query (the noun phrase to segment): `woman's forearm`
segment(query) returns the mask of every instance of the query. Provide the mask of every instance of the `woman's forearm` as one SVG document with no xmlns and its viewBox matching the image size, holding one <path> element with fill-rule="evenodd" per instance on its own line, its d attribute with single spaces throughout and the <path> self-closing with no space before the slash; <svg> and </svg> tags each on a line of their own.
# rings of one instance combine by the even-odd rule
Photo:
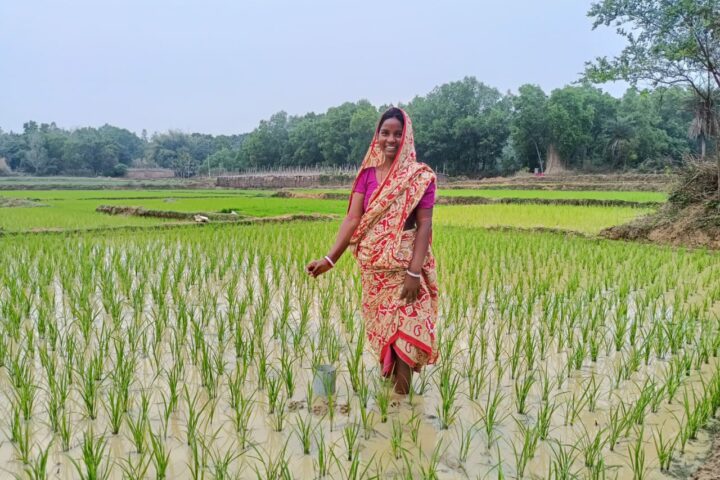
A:
<svg viewBox="0 0 720 480">
<path fill-rule="evenodd" d="M 334 264 L 340 258 L 347 248 L 351 238 L 360 223 L 360 217 L 346 216 L 341 225 L 335 242 L 328 254 Z"/>
<path fill-rule="evenodd" d="M 430 240 L 432 229 L 431 223 L 428 222 L 418 225 L 415 241 L 412 258 L 409 266 L 409 270 L 414 273 L 418 273 L 420 272 L 425 261 L 425 258 L 429 249 Z"/>
</svg>

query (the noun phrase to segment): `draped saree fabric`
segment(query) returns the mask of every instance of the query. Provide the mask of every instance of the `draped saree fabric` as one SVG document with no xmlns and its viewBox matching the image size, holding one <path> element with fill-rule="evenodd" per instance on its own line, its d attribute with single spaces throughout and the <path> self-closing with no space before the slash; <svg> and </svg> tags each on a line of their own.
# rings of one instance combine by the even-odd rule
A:
<svg viewBox="0 0 720 480">
<path fill-rule="evenodd" d="M 412 304 L 399 299 L 408 267 L 412 258 L 416 229 L 403 230 L 406 220 L 418 204 L 429 185 L 436 180 L 434 172 L 426 165 L 416 161 L 412 125 L 409 117 L 403 111 L 404 121 L 403 136 L 399 150 L 383 183 L 373 192 L 366 210 L 350 242 L 361 271 L 362 287 L 362 313 L 369 342 L 380 361 L 384 375 L 390 375 L 396 355 L 417 371 L 423 366 L 436 361 L 435 329 L 438 307 L 438 292 L 434 258 L 430 247 L 423 263 L 418 298 Z M 384 161 L 378 142 L 378 129 L 360 168 L 355 184 L 365 168 L 381 166 Z"/>
</svg>

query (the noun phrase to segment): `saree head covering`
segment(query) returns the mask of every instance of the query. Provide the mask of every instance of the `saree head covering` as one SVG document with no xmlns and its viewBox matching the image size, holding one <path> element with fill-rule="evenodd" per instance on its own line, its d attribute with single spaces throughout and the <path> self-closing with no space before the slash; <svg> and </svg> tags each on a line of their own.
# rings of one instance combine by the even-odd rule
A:
<svg viewBox="0 0 720 480">
<path fill-rule="evenodd" d="M 430 167 L 417 161 L 411 119 L 401 110 L 404 120 L 403 136 L 397 154 L 384 181 L 373 193 L 359 224 L 350 241 L 360 267 L 362 286 L 362 313 L 370 345 L 382 364 L 384 376 L 391 373 L 396 356 L 417 371 L 424 365 L 434 362 L 437 356 L 435 344 L 435 325 L 438 308 L 438 293 L 434 258 L 429 247 L 422 266 L 420 290 L 417 299 L 410 304 L 399 298 L 413 253 L 416 229 L 403 230 L 406 220 L 418 204 L 429 185 L 437 179 Z M 379 125 L 358 173 L 355 184 L 365 168 L 381 166 L 385 160 L 378 144 Z"/>
</svg>

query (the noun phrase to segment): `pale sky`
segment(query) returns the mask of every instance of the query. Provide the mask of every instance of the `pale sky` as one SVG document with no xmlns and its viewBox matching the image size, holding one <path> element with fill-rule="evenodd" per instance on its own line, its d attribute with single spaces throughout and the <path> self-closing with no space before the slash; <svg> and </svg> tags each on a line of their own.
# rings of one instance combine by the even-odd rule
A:
<svg viewBox="0 0 720 480">
<path fill-rule="evenodd" d="M 547 92 L 577 80 L 585 61 L 620 52 L 624 42 L 609 28 L 591 29 L 591 20 L 586 16 L 591 0 L 398 0 L 392 1 L 294 0 L 213 0 L 197 1 L 167 0 L 0 0 L 0 129 L 20 131 L 24 121 L 55 122 L 66 129 L 110 123 L 139 133 L 144 127 L 149 133 L 171 129 L 216 134 L 244 133 L 253 129 L 259 121 L 282 109 L 293 115 L 324 111 L 343 102 L 367 99 L 376 105 L 409 101 L 441 84 L 471 76 L 506 93 L 528 82 L 540 85 Z M 603 87 L 617 97 L 625 90 L 623 85 Z"/>
</svg>

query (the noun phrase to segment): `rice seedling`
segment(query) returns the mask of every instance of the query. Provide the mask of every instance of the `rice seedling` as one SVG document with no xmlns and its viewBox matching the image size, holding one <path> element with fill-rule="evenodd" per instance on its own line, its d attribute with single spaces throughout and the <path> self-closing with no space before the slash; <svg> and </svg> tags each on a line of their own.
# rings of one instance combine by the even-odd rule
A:
<svg viewBox="0 0 720 480">
<path fill-rule="evenodd" d="M 663 438 L 662 428 L 657 428 L 653 437 L 653 441 L 655 446 L 656 452 L 660 466 L 660 471 L 669 471 L 670 465 L 672 461 L 674 450 L 678 440 L 677 437 L 671 441 Z"/>
<path fill-rule="evenodd" d="M 116 436 L 119 432 L 124 419 L 125 411 L 125 401 L 122 394 L 118 392 L 115 388 L 110 388 L 107 393 L 106 401 L 103 405 L 109 420 L 111 433 Z"/>
<path fill-rule="evenodd" d="M 106 442 L 101 437 L 93 438 L 92 431 L 83 433 L 83 441 L 81 445 L 81 452 L 82 456 L 80 462 L 74 459 L 70 459 L 75 468 L 79 478 L 82 480 L 104 480 L 110 477 L 111 471 L 111 465 L 106 461 L 105 456 Z"/>
<path fill-rule="evenodd" d="M 392 384 L 385 379 L 378 379 L 375 385 L 375 401 L 379 411 L 381 423 L 386 423 L 388 419 L 388 415 L 390 403 Z"/>
<path fill-rule="evenodd" d="M 312 426 L 312 418 L 309 413 L 305 418 L 298 416 L 294 427 L 294 431 L 300 442 L 302 449 L 304 455 L 309 455 L 311 450 L 313 434 L 318 427 L 318 425 Z"/>
<path fill-rule="evenodd" d="M 148 470 L 152 460 L 148 454 L 136 455 L 134 462 L 132 457 L 121 459 L 120 467 L 123 472 L 123 478 L 130 480 L 142 480 L 147 478 Z"/>
<path fill-rule="evenodd" d="M 13 446 L 17 455 L 18 460 L 25 466 L 29 465 L 31 460 L 31 445 L 30 441 L 31 435 L 29 422 L 24 421 L 20 421 L 14 426 L 13 437 L 14 437 Z"/>
<path fill-rule="evenodd" d="M 330 462 L 334 454 L 331 447 L 329 447 L 325 440 L 322 430 L 319 430 L 315 437 L 317 450 L 317 454 L 313 462 L 317 478 L 324 478 L 329 472 Z"/>
<path fill-rule="evenodd" d="M 526 405 L 528 396 L 532 387 L 535 382 L 535 376 L 531 373 L 526 373 L 522 380 L 518 379 L 514 382 L 515 400 L 516 410 L 518 414 L 526 414 Z"/>
<path fill-rule="evenodd" d="M 151 446 L 151 457 L 157 479 L 162 479 L 166 478 L 166 474 L 169 463 L 170 456 L 170 452 L 168 451 L 162 436 L 156 434 L 149 430 L 149 434 Z"/>
<path fill-rule="evenodd" d="M 288 413 L 286 409 L 286 398 L 282 395 L 277 402 L 274 412 L 271 417 L 272 427 L 275 432 L 283 432 Z"/>
<path fill-rule="evenodd" d="M 142 454 L 145 452 L 147 441 L 148 422 L 146 416 L 141 413 L 137 415 L 128 414 L 125 418 L 130 435 L 131 442 L 135 448 L 135 453 Z"/>
<path fill-rule="evenodd" d="M 628 453 L 631 470 L 632 470 L 633 480 L 642 480 L 647 477 L 647 468 L 645 464 L 645 454 L 643 440 L 643 430 L 642 428 L 636 432 L 637 437 L 635 442 L 628 446 Z"/>
<path fill-rule="evenodd" d="M 52 441 L 50 441 L 45 448 L 40 450 L 35 458 L 31 459 L 24 467 L 24 472 L 28 480 L 46 480 L 48 477 L 48 462 L 50 450 L 52 446 Z"/>
<path fill-rule="evenodd" d="M 270 479 L 285 480 L 292 480 L 293 477 L 290 471 L 289 462 L 287 456 L 287 442 L 284 445 L 275 456 L 265 455 L 254 447 L 256 454 L 253 458 L 256 459 L 260 466 L 254 465 L 253 469 L 258 480 Z"/>
<path fill-rule="evenodd" d="M 449 366 L 440 370 L 439 373 L 440 378 L 436 385 L 437 385 L 440 395 L 440 402 L 436 409 L 437 414 L 440 424 L 441 429 L 447 429 L 454 423 L 459 409 L 456 405 L 456 400 L 460 383 L 460 376 L 452 370 L 452 364 L 448 364 Z"/>
<path fill-rule="evenodd" d="M 492 394 L 488 394 L 485 405 L 482 409 L 481 420 L 486 437 L 487 446 L 488 450 L 494 442 L 497 428 L 499 424 L 503 421 L 506 416 L 500 410 L 502 403 L 505 397 L 502 393 L 498 385 Z"/>
<path fill-rule="evenodd" d="M 438 480 L 439 465 L 443 452 L 443 448 L 442 441 L 438 441 L 433 451 L 427 460 L 427 464 L 423 465 L 420 465 L 420 470 L 422 478 L 426 480 Z"/>
<path fill-rule="evenodd" d="M 570 480 L 578 477 L 573 470 L 573 467 L 577 453 L 574 446 L 570 445 L 564 445 L 560 442 L 556 442 L 551 445 L 553 457 L 549 466 L 548 478 L 560 480 Z"/>
<path fill-rule="evenodd" d="M 364 440 L 369 440 L 373 432 L 375 431 L 374 426 L 373 417 L 374 413 L 361 403 L 360 405 L 360 409 L 361 423 L 363 428 L 364 436 Z"/>
<path fill-rule="evenodd" d="M 186 424 L 186 439 L 187 445 L 191 445 L 196 442 L 198 435 L 198 430 L 202 425 L 202 415 L 208 403 L 203 404 L 200 408 L 198 405 L 198 395 L 197 391 L 191 400 L 187 385 L 185 385 L 184 390 L 187 415 Z"/>
<path fill-rule="evenodd" d="M 602 451 L 607 441 L 604 429 L 598 429 L 593 436 L 586 429 L 578 442 L 584 459 L 584 464 L 591 472 L 602 460 Z"/>
<path fill-rule="evenodd" d="M 360 429 L 360 425 L 357 423 L 349 423 L 344 427 L 343 432 L 343 439 L 344 443 L 347 453 L 347 461 L 353 461 L 353 454 L 357 451 Z"/>
<path fill-rule="evenodd" d="M 212 478 L 219 480 L 225 480 L 233 478 L 230 470 L 233 462 L 240 457 L 240 454 L 234 451 L 234 445 L 231 444 L 229 448 L 224 453 L 216 449 L 209 449 L 210 463 L 210 471 Z"/>
</svg>

